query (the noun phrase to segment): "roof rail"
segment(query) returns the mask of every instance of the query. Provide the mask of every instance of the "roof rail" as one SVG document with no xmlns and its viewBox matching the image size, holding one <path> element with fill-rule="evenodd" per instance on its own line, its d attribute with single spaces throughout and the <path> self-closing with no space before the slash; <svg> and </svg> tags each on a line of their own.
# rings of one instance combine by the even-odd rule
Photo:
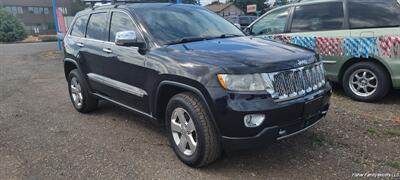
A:
<svg viewBox="0 0 400 180">
<path fill-rule="evenodd" d="M 84 4 L 90 4 L 90 7 L 93 8 L 95 7 L 97 3 L 108 4 L 115 5 L 117 3 L 122 3 L 133 2 L 135 1 L 123 0 L 83 0 Z"/>
<path fill-rule="evenodd" d="M 114 5 L 118 3 L 142 3 L 147 1 L 145 0 L 81 0 L 85 3 L 83 4 L 90 4 L 90 7 L 93 8 L 95 7 L 97 3 L 108 4 Z M 176 0 L 174 0 L 169 0 L 169 2 L 172 2 Z M 166 1 L 162 1 L 160 2 L 164 2 Z"/>
</svg>

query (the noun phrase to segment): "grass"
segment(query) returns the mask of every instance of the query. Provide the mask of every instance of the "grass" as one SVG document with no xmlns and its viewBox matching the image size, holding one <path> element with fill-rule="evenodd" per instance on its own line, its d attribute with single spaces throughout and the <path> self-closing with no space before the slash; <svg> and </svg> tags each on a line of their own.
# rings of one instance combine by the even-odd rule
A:
<svg viewBox="0 0 400 180">
<path fill-rule="evenodd" d="M 367 129 L 367 132 L 372 135 L 376 134 L 376 131 L 373 129 Z"/>
<path fill-rule="evenodd" d="M 320 146 L 322 146 L 325 140 L 323 136 L 315 133 L 313 133 L 309 135 L 309 139 L 311 140 L 313 144 Z"/>
<path fill-rule="evenodd" d="M 384 164 L 395 169 L 400 169 L 400 162 L 388 162 Z"/>
<path fill-rule="evenodd" d="M 383 133 L 390 136 L 400 136 L 400 130 L 388 130 Z"/>
</svg>

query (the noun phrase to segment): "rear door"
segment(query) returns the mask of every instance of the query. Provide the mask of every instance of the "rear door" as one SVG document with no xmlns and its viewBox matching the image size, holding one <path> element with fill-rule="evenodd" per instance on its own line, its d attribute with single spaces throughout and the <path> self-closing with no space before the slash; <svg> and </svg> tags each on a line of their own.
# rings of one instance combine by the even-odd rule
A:
<svg viewBox="0 0 400 180">
<path fill-rule="evenodd" d="M 66 51 L 71 51 L 73 55 L 77 60 L 80 63 L 85 61 L 83 55 L 82 57 L 82 52 L 86 51 L 84 46 L 85 40 L 85 36 L 87 25 L 88 20 L 90 15 L 86 14 L 87 15 L 81 15 L 77 17 L 71 29 L 71 31 L 67 38 L 64 39 L 66 46 Z M 81 70 L 85 75 L 87 71 L 88 71 L 86 66 L 81 66 Z"/>
<path fill-rule="evenodd" d="M 108 91 L 107 86 L 101 79 L 95 78 L 97 77 L 105 75 L 104 69 L 106 57 L 107 54 L 103 51 L 104 47 L 104 43 L 107 39 L 107 33 L 106 35 L 108 20 L 108 11 L 99 11 L 91 14 L 87 26 L 86 35 L 84 41 L 81 43 L 84 45 L 84 49 L 81 54 L 84 60 L 82 64 L 86 69 L 86 73 L 88 77 L 91 86 L 97 93 L 101 93 L 108 96 L 110 95 Z"/>
<path fill-rule="evenodd" d="M 147 81 L 147 71 L 144 66 L 145 60 L 145 56 L 140 53 L 138 47 L 131 47 L 119 46 L 115 44 L 115 37 L 117 32 L 126 31 L 135 31 L 138 39 L 143 42 L 143 37 L 131 15 L 127 12 L 122 10 L 114 10 L 111 12 L 110 19 L 111 19 L 108 32 L 109 38 L 107 43 L 105 43 L 105 48 L 107 52 L 104 67 L 105 76 L 109 78 L 110 81 L 119 87 L 113 89 L 112 98 L 117 101 L 143 112 L 149 113 L 149 105 L 148 92 L 146 92 L 144 87 Z"/>
</svg>

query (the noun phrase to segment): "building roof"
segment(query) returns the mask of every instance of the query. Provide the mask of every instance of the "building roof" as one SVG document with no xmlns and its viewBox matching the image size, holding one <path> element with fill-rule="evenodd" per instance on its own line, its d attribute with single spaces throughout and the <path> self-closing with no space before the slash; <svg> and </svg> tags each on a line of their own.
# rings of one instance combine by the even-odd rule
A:
<svg viewBox="0 0 400 180">
<path fill-rule="evenodd" d="M 206 6 L 209 10 L 210 10 L 214 12 L 218 12 L 217 13 L 222 11 L 232 5 L 235 5 L 232 3 L 226 3 L 228 4 L 220 3 L 213 3 Z"/>
</svg>

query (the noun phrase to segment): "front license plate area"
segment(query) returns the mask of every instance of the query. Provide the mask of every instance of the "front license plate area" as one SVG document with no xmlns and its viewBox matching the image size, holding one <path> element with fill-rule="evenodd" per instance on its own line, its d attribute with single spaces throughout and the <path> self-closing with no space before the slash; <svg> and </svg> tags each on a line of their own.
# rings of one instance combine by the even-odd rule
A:
<svg viewBox="0 0 400 180">
<path fill-rule="evenodd" d="M 314 99 L 305 103 L 304 108 L 304 118 L 309 119 L 319 114 L 321 112 L 319 112 L 321 108 L 323 102 L 323 98 L 321 97 Z"/>
</svg>

